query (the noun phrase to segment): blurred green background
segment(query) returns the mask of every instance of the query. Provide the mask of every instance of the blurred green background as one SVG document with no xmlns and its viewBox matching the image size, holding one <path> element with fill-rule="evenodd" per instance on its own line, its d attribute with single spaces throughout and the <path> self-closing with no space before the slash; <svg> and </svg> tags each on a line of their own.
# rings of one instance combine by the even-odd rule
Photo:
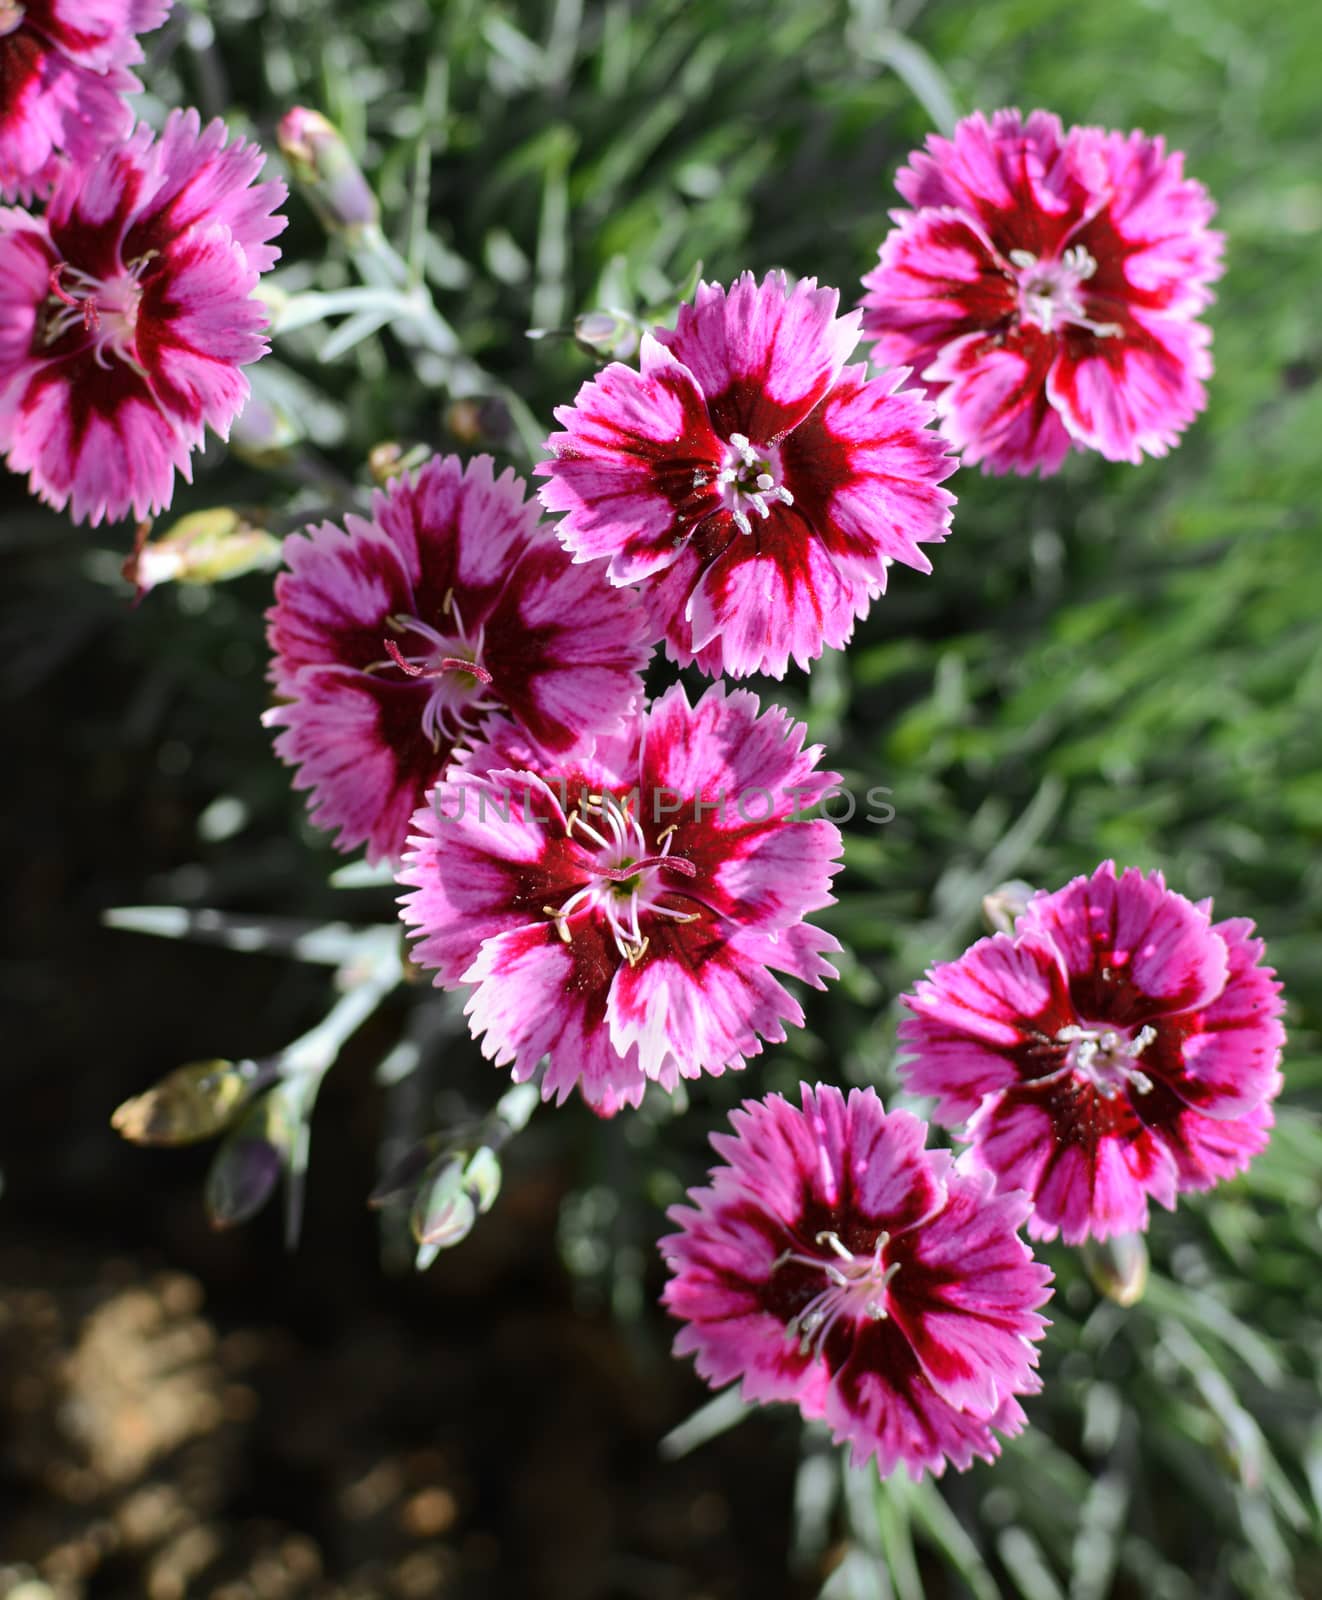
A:
<svg viewBox="0 0 1322 1600">
<path fill-rule="evenodd" d="M 384 438 L 531 461 L 497 408 L 453 407 L 476 387 L 505 385 L 544 427 L 595 364 L 562 330 L 585 311 L 661 305 L 700 260 L 711 279 L 779 265 L 855 293 L 887 226 L 895 168 L 932 127 L 975 108 L 1047 106 L 1066 120 L 1162 133 L 1217 199 L 1230 246 L 1216 306 L 1212 404 L 1171 458 L 1134 468 L 1078 457 L 1046 484 L 958 473 L 955 531 L 927 579 L 900 569 L 849 651 L 767 689 L 805 716 L 849 781 L 893 789 L 894 822 L 851 825 L 839 905 L 823 918 L 849 945 L 842 983 L 810 1006 L 809 1028 L 735 1079 L 701 1084 L 682 1117 L 661 1106 L 603 1125 L 576 1108 L 540 1114 L 510 1153 L 502 1202 L 464 1245 L 412 1279 L 364 1209 L 381 1141 L 493 1102 L 503 1083 L 435 1007 L 392 1000 L 331 1074 L 315 1123 L 308 1215 L 299 1254 L 284 1257 L 277 1217 L 217 1236 L 201 1214 L 207 1151 L 161 1155 L 116 1144 L 110 1109 L 182 1060 L 273 1051 L 326 1009 L 327 976 L 286 959 L 144 940 L 98 926 L 106 906 L 151 901 L 261 915 L 388 920 L 390 892 L 327 888 L 335 857 L 310 829 L 262 730 L 266 574 L 211 590 L 161 588 L 133 611 L 118 572 L 132 529 L 76 530 L 0 482 L 0 535 L 9 562 L 0 663 L 9 730 L 8 1012 L 14 1017 L 1 1130 L 0 1595 L 36 1576 L 56 1595 L 416 1595 L 956 1597 L 1314 1600 L 1322 1591 L 1322 1120 L 1322 865 L 1319 256 L 1322 210 L 1313 6 L 1240 0 L 951 0 L 811 5 L 735 0 L 211 0 L 149 39 L 145 117 L 191 102 L 265 142 L 289 104 L 318 106 L 342 127 L 381 196 L 387 234 L 421 267 L 464 358 L 420 359 L 388 328 L 327 363 L 324 326 L 289 335 L 257 372 L 306 436 L 263 464 L 213 446 L 172 512 L 249 505 L 288 528 L 366 485 L 365 453 Z M 876 1084 L 891 1097 L 895 996 L 978 934 L 980 896 L 1010 876 L 1053 887 L 1105 857 L 1163 870 L 1176 889 L 1257 921 L 1286 985 L 1290 1042 L 1276 1136 L 1246 1178 L 1153 1219 L 1148 1293 L 1127 1310 L 1100 1292 L 1077 1251 L 1046 1249 L 1059 1281 L 1033 1425 L 995 1464 L 919 1488 L 849 1473 L 791 1413 L 762 1413 L 671 1462 L 656 1445 L 707 1397 L 668 1355 L 654 1247 L 665 1206 L 707 1170 L 706 1136 L 740 1097 L 813 1079 Z M 277 282 L 290 292 L 354 282 L 350 257 L 294 196 Z M 411 1027 L 422 1064 L 400 1083 L 375 1085 L 372 1068 Z"/>
</svg>

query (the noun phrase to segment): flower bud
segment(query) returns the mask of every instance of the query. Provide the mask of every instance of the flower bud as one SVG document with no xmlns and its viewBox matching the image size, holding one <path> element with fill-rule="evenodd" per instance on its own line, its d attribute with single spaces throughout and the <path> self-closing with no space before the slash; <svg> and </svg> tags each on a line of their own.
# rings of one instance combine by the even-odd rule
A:
<svg viewBox="0 0 1322 1600">
<path fill-rule="evenodd" d="M 292 448 L 304 436 L 298 424 L 285 410 L 253 391 L 232 425 L 228 441 L 230 449 L 241 458 L 259 466 L 278 465 L 288 459 Z"/>
<path fill-rule="evenodd" d="M 256 570 L 271 570 L 280 564 L 282 541 L 246 520 L 237 510 L 226 507 L 187 515 L 175 523 L 163 539 L 147 542 L 150 523 L 140 525 L 135 547 L 121 569 L 126 580 L 135 585 L 138 599 L 161 583 L 171 581 L 193 584 L 210 584 L 235 578 Z"/>
<path fill-rule="evenodd" d="M 431 1248 L 427 1258 L 436 1251 L 459 1243 L 469 1234 L 479 1215 L 489 1211 L 500 1191 L 501 1171 L 499 1159 L 493 1150 L 484 1146 L 471 1154 L 461 1151 L 448 1158 L 418 1190 L 411 1218 L 412 1231 L 419 1245 Z"/>
<path fill-rule="evenodd" d="M 218 1229 L 238 1225 L 251 1219 L 264 1206 L 284 1172 L 301 1125 L 292 1103 L 298 1088 L 281 1083 L 252 1106 L 219 1149 L 208 1173 L 203 1196 L 211 1225 Z"/>
<path fill-rule="evenodd" d="M 222 1132 L 264 1079 L 257 1062 L 216 1059 L 190 1063 L 176 1069 L 149 1090 L 122 1103 L 111 1116 L 112 1127 L 130 1142 L 148 1145 L 177 1145 L 201 1141 Z"/>
<path fill-rule="evenodd" d="M 982 911 L 985 923 L 992 933 L 1002 932 L 1011 933 L 1017 920 L 1026 908 L 1029 901 L 1035 892 L 1034 887 L 1022 880 L 1011 880 L 1000 885 L 982 899 Z"/>
<path fill-rule="evenodd" d="M 353 231 L 375 227 L 379 221 L 379 206 L 375 196 L 338 129 L 316 110 L 296 106 L 284 115 L 277 129 L 277 140 L 293 174 L 328 232 Z"/>
<path fill-rule="evenodd" d="M 579 316 L 575 321 L 573 330 L 576 341 L 589 353 L 615 360 L 629 360 L 639 347 L 641 328 L 637 321 L 623 313 L 604 311 L 592 311 Z"/>
<path fill-rule="evenodd" d="M 1147 1285 L 1149 1266 L 1148 1252 L 1143 1235 L 1139 1234 L 1115 1235 L 1104 1241 L 1089 1240 L 1085 1244 L 1082 1253 L 1085 1268 L 1098 1291 L 1116 1304 L 1126 1308 L 1133 1306 L 1142 1298 Z"/>
</svg>

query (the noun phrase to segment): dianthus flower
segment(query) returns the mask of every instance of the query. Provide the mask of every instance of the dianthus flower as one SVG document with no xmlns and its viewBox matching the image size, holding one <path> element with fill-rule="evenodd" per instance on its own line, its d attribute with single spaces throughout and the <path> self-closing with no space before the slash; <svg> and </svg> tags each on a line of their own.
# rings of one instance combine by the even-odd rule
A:
<svg viewBox="0 0 1322 1600">
<path fill-rule="evenodd" d="M 1027 1189 L 1035 1199 L 1029 1234 L 1074 1243 L 1146 1229 L 1149 1197 L 1172 1209 L 1179 1191 L 1204 1189 L 1242 1170 L 1268 1141 L 1283 1033 L 1278 983 L 1248 919 L 1211 922 L 1210 902 L 1195 904 L 1166 887 L 1160 873 L 1117 872 L 1110 861 L 1055 892 L 1035 895 L 1011 933 L 976 942 L 957 962 L 936 966 L 904 1002 L 914 1014 L 899 1030 L 911 1059 L 900 1069 L 911 1091 L 938 1096 L 935 1117 L 950 1127 L 967 1121 L 973 1156 L 1005 1187 Z"/>
<path fill-rule="evenodd" d="M 494 478 L 490 457 L 477 457 L 465 467 L 452 456 L 431 459 L 412 477 L 398 477 L 374 499 L 371 520 L 348 515 L 344 530 L 328 522 L 285 541 L 286 571 L 276 579 L 276 604 L 268 614 L 272 681 L 285 702 L 266 714 L 267 725 L 283 728 L 274 748 L 283 760 L 299 768 L 295 787 L 312 790 L 311 816 L 345 851 L 366 843 L 371 859 L 399 858 L 411 817 L 462 741 L 473 736 L 488 713 L 503 709 L 546 751 L 564 751 L 589 731 L 617 726 L 643 692 L 640 671 L 649 654 L 635 596 L 603 586 L 570 562 L 512 470 Z"/>
<path fill-rule="evenodd" d="M 874 1457 L 883 1477 L 902 1463 L 913 1478 L 998 1455 L 1000 1434 L 1017 1434 L 1027 1421 L 1016 1397 L 1039 1390 L 1034 1344 L 1047 1324 L 1036 1309 L 1049 1297 L 1050 1270 L 1037 1263 L 1015 1231 L 1029 1209 L 1026 1195 L 994 1194 L 990 1175 L 953 1165 L 949 1152 L 925 1149 L 926 1125 L 905 1111 L 886 1112 L 874 1091 L 802 1086 L 802 1110 L 775 1094 L 731 1114 L 734 1135 L 715 1135 L 711 1143 L 727 1163 L 668 1216 L 682 1230 L 659 1243 L 672 1275 L 662 1297 L 670 1312 L 685 1323 L 675 1342 L 675 1355 L 695 1354 L 698 1373 L 714 1387 L 740 1380 L 745 1402 L 795 1402 L 805 1417 L 825 1420 L 858 1467 Z"/>
<path fill-rule="evenodd" d="M 144 59 L 136 35 L 160 27 L 170 8 L 170 0 L 0 0 L 0 197 L 27 201 L 46 194 L 58 173 L 61 153 L 83 167 L 106 145 L 129 134 L 134 117 L 122 96 L 142 89 L 129 67 Z"/>
<path fill-rule="evenodd" d="M 1206 402 L 1202 380 L 1211 375 L 1210 331 L 1195 317 L 1213 299 L 1208 286 L 1219 274 L 1222 237 L 1206 227 L 1215 209 L 1203 186 L 1183 176 L 1181 154 L 1167 155 L 1162 139 L 1077 126 L 1065 133 L 1054 115 L 1003 110 L 988 120 L 979 112 L 959 123 L 951 141 L 933 136 L 897 176 L 897 188 L 915 210 L 893 213 L 897 226 L 881 245 L 879 265 L 865 277 L 864 330 L 881 361 L 911 365 L 937 403 L 946 437 L 972 462 L 994 472 L 1055 472 L 1072 446 L 1128 462 L 1166 453 Z"/>
<path fill-rule="evenodd" d="M 69 503 L 74 520 L 148 516 L 169 506 L 175 470 L 190 478 L 190 453 L 200 445 L 207 425 L 224 437 L 249 391 L 240 367 L 265 353 L 266 312 L 252 291 L 279 254 L 268 242 L 286 223 L 272 212 L 286 194 L 281 182 L 253 183 L 264 159 L 259 148 L 243 143 L 227 144 L 224 124 L 216 120 L 203 129 L 192 111 L 171 113 L 158 141 L 145 126 L 101 154 L 90 168 L 63 167 L 43 220 L 16 209 L 0 209 L 0 446 L 12 471 L 28 473 L 31 490 L 59 510 Z"/>
<path fill-rule="evenodd" d="M 858 337 L 858 312 L 837 318 L 838 293 L 802 279 L 790 290 L 782 274 L 769 274 L 760 286 L 747 272 L 729 290 L 701 283 L 694 304 L 681 306 L 675 331 L 660 329 L 642 339 L 639 370 L 614 362 L 555 414 L 566 430 L 547 440 L 554 457 L 536 469 L 550 479 L 540 490 L 547 509 L 566 513 L 558 533 L 579 562 L 604 558 L 612 584 L 639 584 L 654 627 L 674 661 L 737 677 L 760 671 L 782 678 L 791 657 L 803 668 L 828 646 L 843 646 L 884 586 L 891 561 L 931 571 L 920 544 L 944 539 L 954 497 L 938 486 L 956 466 L 929 425 L 932 408 L 916 395 L 897 391 L 906 373 L 868 382 L 865 365 L 844 366 Z"/>
<path fill-rule="evenodd" d="M 835 972 L 822 957 L 838 943 L 802 918 L 833 901 L 828 888 L 842 840 L 832 822 L 798 818 L 831 788 L 835 775 L 815 771 L 820 747 L 803 748 L 804 728 L 775 706 L 760 715 L 756 696 L 715 685 L 692 707 L 678 684 L 617 734 L 599 736 L 557 762 L 537 761 L 506 727 L 454 769 L 417 816 L 399 881 L 412 889 L 402 913 L 418 940 L 412 955 L 446 987 L 472 986 L 466 1009 L 486 1055 L 524 1082 L 548 1055 L 541 1094 L 563 1101 L 577 1084 L 587 1103 L 604 1116 L 641 1100 L 648 1079 L 672 1090 L 682 1078 L 732 1071 L 804 1020 L 799 1006 L 773 974 L 786 973 L 819 986 Z"/>
</svg>

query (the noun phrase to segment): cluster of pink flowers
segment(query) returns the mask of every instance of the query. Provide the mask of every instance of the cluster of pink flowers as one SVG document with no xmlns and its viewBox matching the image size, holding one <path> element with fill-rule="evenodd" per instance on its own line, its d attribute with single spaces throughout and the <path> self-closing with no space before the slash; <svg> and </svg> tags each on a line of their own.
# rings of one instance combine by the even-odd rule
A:
<svg viewBox="0 0 1322 1600">
<path fill-rule="evenodd" d="M 264 158 L 255 146 L 228 140 L 221 121 L 202 127 L 196 112 L 172 112 L 159 139 L 134 122 L 123 94 L 140 87 L 127 67 L 143 58 L 135 35 L 164 21 L 169 0 L 99 0 L 95 6 L 63 0 L 0 1 L 0 189 L 8 198 L 48 197 L 44 214 L 0 206 L 0 448 L 11 471 L 27 474 L 32 493 L 79 521 L 149 516 L 170 505 L 176 470 L 186 478 L 208 426 L 224 438 L 249 393 L 241 368 L 265 354 L 266 313 L 253 294 L 259 277 L 278 257 L 270 241 L 285 225 L 275 211 L 286 193 L 279 182 L 255 183 Z"/>
<path fill-rule="evenodd" d="M 689 1080 L 737 1071 L 804 1016 L 785 980 L 824 988 L 838 943 L 809 918 L 830 906 L 843 839 L 814 809 L 837 783 L 801 724 L 744 688 L 643 692 L 652 647 L 708 676 L 783 675 L 847 644 L 898 564 L 923 572 L 951 527 L 956 456 L 995 472 L 1056 471 L 1072 446 L 1131 463 L 1167 451 L 1205 402 L 1210 335 L 1199 319 L 1220 263 L 1209 198 L 1158 141 L 1007 112 L 974 116 L 912 157 L 897 179 L 904 200 L 859 309 L 840 315 L 838 291 L 777 273 L 699 286 L 674 325 L 642 335 L 637 367 L 613 361 L 556 413 L 538 493 L 487 459 L 434 458 L 377 493 L 369 511 L 289 537 L 269 619 L 275 748 L 335 845 L 393 865 L 415 962 L 466 996 L 471 1029 L 486 1056 L 561 1103 L 575 1091 L 602 1117 Z M 1218 921 L 1152 876 L 1102 867 L 1032 900 L 1016 925 L 933 970 L 906 999 L 904 1078 L 969 1145 L 961 1157 L 926 1147 L 926 1125 L 865 1091 L 803 1086 L 800 1108 L 773 1094 L 734 1113 L 709 1182 L 672 1211 L 665 1304 L 684 1325 L 675 1345 L 711 1384 L 740 1383 L 747 1401 L 792 1401 L 884 1473 L 965 1468 L 1025 1425 L 1051 1277 L 1018 1234 L 1073 1243 L 1147 1228 L 1149 1206 L 1238 1173 L 1268 1140 L 1283 1040 L 1279 987 L 1248 921 Z M 258 181 L 262 152 L 176 111 L 157 139 L 126 110 L 140 33 L 164 21 L 169 0 L 0 0 L 0 192 L 46 209 L 0 208 L 0 452 L 41 498 L 92 522 L 164 510 L 208 427 L 224 437 L 248 395 L 242 368 L 266 351 L 257 278 L 273 264 L 283 185 Z M 374 219 L 376 202 L 357 173 L 335 212 L 342 222 Z M 309 162 L 326 125 L 300 113 Z M 853 360 L 861 336 L 887 371 Z"/>
<path fill-rule="evenodd" d="M 1120 460 L 1165 451 L 1202 403 L 1209 336 L 1197 321 L 1220 250 L 1206 197 L 1157 142 L 1004 114 L 971 118 L 900 174 L 906 199 L 860 310 L 840 316 L 836 291 L 776 274 L 699 287 L 673 327 L 643 335 L 637 366 L 612 361 L 562 409 L 538 472 L 543 522 L 523 483 L 479 460 L 437 459 L 378 494 L 371 513 L 291 537 L 269 620 L 278 749 L 338 845 L 394 862 L 415 962 L 467 997 L 469 1024 L 485 1055 L 560 1103 L 575 1091 L 604 1117 L 687 1080 L 738 1070 L 804 1017 L 784 978 L 822 988 L 837 942 L 809 918 L 828 906 L 843 841 L 835 824 L 811 813 L 837 780 L 784 711 L 716 682 L 694 703 L 679 684 L 648 702 L 641 677 L 651 645 L 711 676 L 781 675 L 847 643 L 898 562 L 923 572 L 951 524 L 951 448 L 992 470 L 1055 470 L 1072 443 Z M 665 1304 L 683 1325 L 675 1346 L 712 1385 L 738 1382 L 746 1401 L 792 1401 L 884 1473 L 964 1468 L 1024 1426 L 1051 1279 L 1018 1234 L 1073 1243 L 1146 1227 L 1149 1196 L 1164 1203 L 1238 1172 L 1265 1143 L 1280 1079 L 1280 990 L 1246 921 L 1219 922 L 1151 877 L 1110 867 L 1032 900 L 1017 926 L 934 971 L 908 999 L 906 1082 L 970 1142 L 961 1158 L 926 1146 L 926 1125 L 865 1091 L 803 1086 L 801 1109 L 774 1095 L 735 1112 L 709 1183 L 672 1211 Z M 892 371 L 850 364 L 861 331 Z"/>
</svg>

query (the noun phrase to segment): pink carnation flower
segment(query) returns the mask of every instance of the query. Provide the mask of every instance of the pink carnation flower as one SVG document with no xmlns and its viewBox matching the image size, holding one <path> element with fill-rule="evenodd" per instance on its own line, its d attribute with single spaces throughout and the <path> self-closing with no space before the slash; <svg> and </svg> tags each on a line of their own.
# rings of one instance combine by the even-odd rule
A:
<svg viewBox="0 0 1322 1600">
<path fill-rule="evenodd" d="M 844 366 L 857 341 L 858 313 L 837 318 L 838 293 L 804 279 L 789 290 L 783 275 L 769 274 L 760 286 L 748 272 L 729 290 L 702 283 L 693 304 L 680 307 L 677 329 L 642 338 L 640 372 L 616 362 L 580 389 L 574 406 L 554 413 L 567 430 L 547 440 L 554 457 L 536 469 L 551 480 L 540 490 L 547 509 L 566 513 L 558 533 L 579 562 L 604 558 L 612 584 L 639 584 L 655 630 L 674 661 L 737 677 L 760 671 L 782 678 L 791 657 L 803 668 L 827 646 L 841 647 L 883 589 L 891 561 L 931 571 L 920 544 L 944 539 L 954 497 L 938 486 L 956 467 L 928 426 L 932 409 L 913 393 L 897 392 L 907 373 L 867 382 L 865 366 Z"/>
<path fill-rule="evenodd" d="M 828 820 L 793 820 L 829 790 L 835 776 L 815 771 L 820 747 L 803 748 L 804 728 L 774 706 L 761 716 L 756 696 L 715 685 L 692 707 L 678 684 L 621 732 L 598 738 L 556 762 L 538 761 L 507 727 L 452 772 L 416 817 L 400 880 L 415 891 L 404 898 L 404 919 L 417 933 L 414 960 L 437 971 L 438 985 L 473 987 L 466 1009 L 485 1053 L 523 1082 L 549 1057 L 541 1092 L 562 1102 L 577 1084 L 585 1100 L 603 1116 L 640 1101 L 648 1079 L 672 1090 L 680 1079 L 734 1070 L 803 1021 L 801 1009 L 773 974 L 787 973 L 820 987 L 835 972 L 822 956 L 838 943 L 802 918 L 833 901 L 828 888 L 842 840 Z"/>
<path fill-rule="evenodd" d="M 926 1125 L 902 1110 L 886 1114 L 875 1091 L 802 1086 L 802 1111 L 775 1094 L 731 1114 L 734 1136 L 715 1135 L 711 1143 L 728 1164 L 668 1215 L 682 1229 L 659 1244 L 673 1275 L 662 1299 L 685 1325 L 675 1340 L 676 1355 L 695 1354 L 698 1373 L 715 1387 L 740 1380 L 746 1402 L 795 1402 L 805 1417 L 825 1420 L 858 1467 L 874 1457 L 883 1477 L 903 1463 L 912 1478 L 999 1454 L 994 1429 L 1011 1436 L 1026 1424 L 1017 1396 L 1038 1391 L 1035 1347 L 1047 1324 L 1036 1309 L 1049 1297 L 1050 1270 L 1035 1262 L 1016 1230 L 1029 1209 L 1026 1195 L 995 1195 L 989 1175 L 952 1166 L 949 1152 L 925 1149 Z"/>
<path fill-rule="evenodd" d="M 288 539 L 269 622 L 273 682 L 287 702 L 267 713 L 266 724 L 284 729 L 275 743 L 280 758 L 300 769 L 294 785 L 312 791 L 311 816 L 346 851 L 366 843 L 371 859 L 399 858 L 411 817 L 462 741 L 472 737 L 487 714 L 501 708 L 547 752 L 564 751 L 588 732 L 617 725 L 643 691 L 639 673 L 649 653 L 635 596 L 611 590 L 572 565 L 511 470 L 495 479 L 490 457 L 478 457 L 465 467 L 452 456 L 430 459 L 413 478 L 399 478 L 374 499 L 372 519 L 348 516 L 345 531 L 328 522 Z"/>
<path fill-rule="evenodd" d="M 252 291 L 279 254 L 268 242 L 286 223 L 272 213 L 286 193 L 279 181 L 253 185 L 263 159 L 260 149 L 244 143 L 227 144 L 224 124 L 217 120 L 202 129 L 196 112 L 172 112 L 158 142 L 145 126 L 103 153 L 90 168 L 63 168 L 43 220 L 16 209 L 0 209 L 0 446 L 12 471 L 28 473 L 32 492 L 59 510 L 69 503 L 74 520 L 148 516 L 169 506 L 176 469 L 189 480 L 191 455 L 209 426 L 224 438 L 249 391 L 240 367 L 265 354 L 266 313 Z"/>
<path fill-rule="evenodd" d="M 134 116 L 122 97 L 142 87 L 128 67 L 144 59 L 136 35 L 160 27 L 170 8 L 170 0 L 0 0 L 0 198 L 29 200 L 46 194 L 60 169 L 60 154 L 66 154 L 78 167 L 88 164 L 106 144 L 126 136 L 133 127 Z"/>
<path fill-rule="evenodd" d="M 979 112 L 959 123 L 951 141 L 933 136 L 897 176 L 897 187 L 915 209 L 893 213 L 898 225 L 881 246 L 880 263 L 866 278 L 864 335 L 875 340 L 879 360 L 912 364 L 936 400 L 946 437 L 972 462 L 994 472 L 1055 472 L 1072 445 L 1124 462 L 1166 453 L 1206 402 L 1202 380 L 1211 375 L 1210 331 L 1195 317 L 1213 299 L 1208 286 L 1219 274 L 1222 237 L 1206 227 L 1215 209 L 1203 186 L 1183 176 L 1181 154 L 1167 155 L 1162 139 L 1077 126 L 1065 134 L 1054 115 L 1004 110 L 987 119 Z"/>
<path fill-rule="evenodd" d="M 937 1095 L 936 1118 L 950 1127 L 967 1121 L 974 1156 L 1006 1187 L 1027 1189 L 1035 1199 L 1029 1234 L 1073 1243 L 1146 1229 L 1149 1197 L 1172 1209 L 1179 1191 L 1204 1189 L 1242 1170 L 1268 1142 L 1283 1034 L 1279 986 L 1247 919 L 1211 922 L 1209 901 L 1197 905 L 1165 887 L 1162 876 L 1129 869 L 1118 877 L 1110 861 L 1053 893 L 1034 896 L 1012 933 L 981 940 L 954 963 L 937 966 L 904 1002 L 914 1014 L 899 1030 L 912 1059 L 901 1071 L 913 1092 Z"/>
</svg>

